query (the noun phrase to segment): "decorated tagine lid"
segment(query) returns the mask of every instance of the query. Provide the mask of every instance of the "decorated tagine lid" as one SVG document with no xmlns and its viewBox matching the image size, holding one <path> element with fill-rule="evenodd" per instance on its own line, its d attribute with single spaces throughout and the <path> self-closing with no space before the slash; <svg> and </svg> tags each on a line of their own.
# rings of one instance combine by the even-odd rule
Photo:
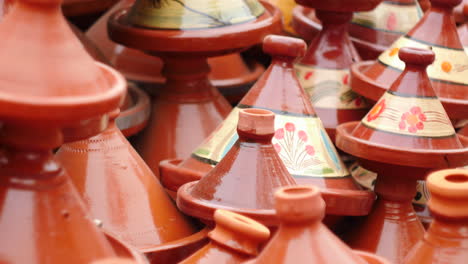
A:
<svg viewBox="0 0 468 264">
<path fill-rule="evenodd" d="M 279 228 L 257 258 L 246 262 L 246 264 L 291 264 L 314 263 L 359 263 L 363 264 L 368 263 L 389 263 L 379 257 L 371 254 L 352 250 L 336 236 L 321 222 L 325 215 L 325 203 L 321 196 L 320 191 L 316 186 L 299 185 L 298 186 L 284 187 L 275 192 L 275 207 L 277 216 L 280 222 Z"/>
<path fill-rule="evenodd" d="M 366 59 L 375 59 L 400 37 L 408 32 L 419 21 L 423 14 L 416 0 L 392 0 L 388 1 L 384 1 L 371 11 L 355 13 L 350 27 L 349 34 L 356 39 L 354 43 L 359 52 Z"/>
<path fill-rule="evenodd" d="M 60 10 L 61 0 L 16 0 L 0 25 L 0 55 L 5 59 L 0 61 L 0 117 L 2 121 L 0 142 L 1 148 L 0 193 L 2 200 L 0 226 L 0 262 L 8 264 L 17 263 L 85 263 L 116 256 L 111 244 L 88 216 L 80 199 L 66 172 L 54 158 L 52 150 L 61 145 L 63 141 L 86 137 L 104 129 L 107 124 L 107 113 L 118 106 L 125 91 L 124 78 L 114 70 L 94 61 L 86 52 L 69 27 Z"/>
<path fill-rule="evenodd" d="M 86 34 L 101 49 L 105 55 L 111 62 L 113 66 L 125 75 L 128 80 L 135 82 L 139 86 L 146 89 L 150 94 L 157 94 L 159 89 L 164 85 L 165 79 L 161 72 L 163 67 L 163 63 L 161 59 L 138 50 L 123 46 L 110 40 L 107 31 L 107 21 L 111 14 L 120 9 L 131 7 L 135 0 L 121 0 L 111 9 L 90 27 Z M 250 87 L 258 78 L 265 69 L 260 64 L 250 60 L 246 61 L 242 58 L 239 53 L 235 53 L 222 56 L 210 58 L 208 62 L 212 71 L 209 76 L 211 81 L 230 102 L 234 101 L 238 102 Z M 230 65 L 228 72 L 223 65 Z"/>
<path fill-rule="evenodd" d="M 272 139 L 275 133 L 275 115 L 271 111 L 260 109 L 251 108 L 238 111 L 237 133 L 238 138 L 231 148 L 216 166 L 199 181 L 187 183 L 180 188 L 177 193 L 177 205 L 185 213 L 206 221 L 212 221 L 214 211 L 218 208 L 222 208 L 248 216 L 268 226 L 276 226 L 277 222 L 274 216 L 274 200 L 273 196 L 274 190 L 282 186 L 295 185 L 296 183 L 281 160 L 272 143 Z M 243 195 L 239 195 L 238 190 L 242 190 Z"/>
<path fill-rule="evenodd" d="M 222 263 L 239 264 L 249 259 L 258 255 L 260 246 L 267 241 L 270 235 L 269 229 L 261 224 L 247 217 L 225 210 L 217 209 L 214 214 L 214 218 L 216 225 L 214 229 L 208 233 L 210 240 L 209 244 L 202 248 L 179 264 L 217 264 Z"/>
<path fill-rule="evenodd" d="M 265 73 L 220 126 L 192 153 L 191 157 L 182 162 L 174 160 L 165 161 L 161 163 L 161 179 L 166 188 L 175 191 L 184 183 L 200 179 L 222 160 L 237 139 L 236 129 L 238 114 L 241 109 L 257 108 L 269 110 L 275 113 L 275 132 L 272 143 L 289 172 L 298 183 L 314 183 L 323 188 L 323 194 L 329 205 L 326 213 L 341 215 L 366 215 L 374 199 L 373 192 L 362 191 L 350 176 L 315 112 L 293 69 L 294 60 L 304 54 L 306 46 L 302 40 L 279 36 L 270 36 L 264 39 L 263 50 L 272 56 L 272 63 Z"/>
<path fill-rule="evenodd" d="M 113 111 L 109 127 L 102 133 L 89 139 L 65 144 L 61 147 L 56 156 L 68 172 L 80 195 L 85 198 L 85 204 L 93 217 L 100 220 L 103 226 L 117 236 L 142 252 L 151 253 L 166 250 L 166 244 L 188 237 L 197 231 L 196 227 L 183 215 L 179 212 L 159 183 L 159 181 L 125 138 L 121 131 L 117 128 L 114 119 L 120 111 Z M 180 251 L 186 250 L 181 247 Z"/>
<path fill-rule="evenodd" d="M 337 129 L 337 146 L 344 151 L 358 158 L 363 167 L 378 174 L 375 188 L 378 198 L 371 213 L 360 224 L 352 229 L 346 239 L 348 244 L 354 248 L 374 252 L 396 263 L 401 263 L 409 250 L 424 234 L 424 228 L 414 212 L 412 201 L 416 194 L 417 180 L 423 180 L 430 170 L 462 166 L 468 164 L 468 141 L 457 135 L 441 103 L 436 96 L 425 69 L 434 61 L 435 53 L 429 50 L 405 47 L 399 50 L 399 57 L 406 65 L 405 69 L 377 103 L 361 121 L 342 124 Z"/>
<path fill-rule="evenodd" d="M 451 169 L 438 171 L 430 174 L 427 179 L 428 188 L 431 194 L 428 205 L 434 218 L 432 223 L 423 239 L 413 247 L 403 263 L 408 264 L 430 264 L 443 262 L 454 264 L 460 264 L 465 263 L 468 258 L 468 235 L 465 233 L 468 228 L 468 170 L 464 169 Z"/>
<path fill-rule="evenodd" d="M 452 12 L 454 6 L 460 2 L 456 0 L 431 0 L 432 6 L 416 26 L 407 34 L 398 39 L 391 47 L 381 54 L 376 62 L 368 61 L 357 63 L 352 66 L 351 77 L 352 89 L 364 96 L 377 101 L 389 86 L 396 80 L 404 68 L 404 64 L 397 56 L 399 49 L 403 47 L 431 48 L 436 55 L 436 60 L 428 69 L 428 75 L 432 82 L 433 88 L 443 104 L 450 118 L 466 118 L 468 114 L 468 80 L 465 75 L 468 68 L 468 58 L 459 39 L 453 19 Z"/>
<path fill-rule="evenodd" d="M 317 17 L 322 21 L 323 28 L 319 35 L 312 41 L 306 54 L 295 66 L 296 71 L 301 84 L 309 96 L 313 106 L 316 112 L 322 121 L 330 138 L 334 141 L 335 137 L 335 129 L 338 124 L 350 121 L 360 120 L 367 112 L 370 107 L 364 98 L 352 91 L 349 85 L 349 68 L 352 63 L 356 61 L 360 61 L 360 58 L 351 42 L 347 31 L 349 22 L 352 17 L 352 12 L 336 12 L 332 11 L 316 10 Z"/>
</svg>

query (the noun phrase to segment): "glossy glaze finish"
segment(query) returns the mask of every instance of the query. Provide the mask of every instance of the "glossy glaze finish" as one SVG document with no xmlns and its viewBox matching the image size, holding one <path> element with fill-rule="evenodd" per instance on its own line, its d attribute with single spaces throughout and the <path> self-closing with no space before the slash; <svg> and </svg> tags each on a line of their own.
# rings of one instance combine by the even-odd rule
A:
<svg viewBox="0 0 468 264">
<path fill-rule="evenodd" d="M 208 235 L 210 239 L 210 243 L 179 264 L 215 264 L 222 263 L 239 264 L 257 255 L 260 251 L 261 245 L 267 241 L 270 235 L 270 231 L 266 227 L 251 219 L 229 211 L 219 209 L 214 212 L 215 227 Z"/>
<path fill-rule="evenodd" d="M 206 57 L 221 55 L 234 52 L 259 42 L 267 33 L 279 30 L 280 24 L 279 11 L 265 2 L 266 10 L 258 19 L 248 22 L 225 27 L 195 30 L 161 30 L 140 28 L 128 23 L 127 18 L 127 10 L 119 10 L 111 16 L 109 22 L 110 38 L 129 47 L 146 51 L 161 57 L 164 62 L 163 74 L 166 78 L 166 83 L 160 94 L 153 102 L 151 122 L 136 143 L 139 152 L 155 174 L 159 173 L 158 167 L 161 160 L 171 158 L 188 156 L 193 149 L 225 118 L 232 108 L 208 79 L 209 69 Z"/>
<path fill-rule="evenodd" d="M 229 150 L 237 139 L 236 128 L 238 112 L 242 109 L 257 108 L 270 110 L 276 113 L 275 126 L 276 131 L 273 140 L 273 144 L 290 173 L 298 183 L 313 183 L 323 188 L 324 199 L 329 203 L 326 213 L 340 215 L 366 215 L 374 199 L 372 192 L 362 191 L 349 175 L 333 146 L 313 108 L 298 80 L 293 69 L 293 63 L 296 57 L 304 54 L 306 45 L 303 41 L 286 37 L 272 36 L 264 41 L 264 51 L 273 56 L 272 64 L 263 76 L 242 100 L 226 120 L 193 152 L 192 156 L 177 165 L 178 161 L 168 161 L 161 164 L 161 171 L 166 173 L 161 175 L 162 185 L 171 190 L 176 191 L 182 183 L 197 180 L 210 171 L 214 165 L 218 163 Z"/>
<path fill-rule="evenodd" d="M 221 208 L 246 215 L 269 226 L 277 225 L 273 210 L 274 204 L 273 191 L 282 186 L 295 185 L 296 183 L 282 162 L 271 141 L 274 135 L 274 122 L 275 116 L 271 111 L 253 108 L 241 110 L 239 114 L 239 120 L 237 126 L 238 139 L 216 167 L 212 170 L 198 182 L 187 183 L 178 190 L 177 199 L 177 205 L 185 213 L 204 220 L 212 221 L 215 208 Z M 243 195 L 238 196 L 238 190 L 242 190 Z"/>
<path fill-rule="evenodd" d="M 374 260 L 368 262 L 361 258 L 358 253 L 353 251 L 337 237 L 321 222 L 325 215 L 325 203 L 321 196 L 320 191 L 317 187 L 304 185 L 286 187 L 282 188 L 275 192 L 275 204 L 276 212 L 280 222 L 279 228 L 257 258 L 247 262 L 249 264 L 290 264 L 313 263 L 386 263 L 386 261 L 380 261 L 380 259 L 366 253 L 366 257 Z"/>
<path fill-rule="evenodd" d="M 337 146 L 344 151 L 359 158 L 361 166 L 378 174 L 375 190 L 378 199 L 371 213 L 355 228 L 347 236 L 347 242 L 354 248 L 370 251 L 386 258 L 395 263 L 401 263 L 411 247 L 424 236 L 424 228 L 415 213 L 411 202 L 416 193 L 416 180 L 423 180 L 430 170 L 460 166 L 468 162 L 467 140 L 457 136 L 449 119 L 437 98 L 425 71 L 426 67 L 434 61 L 434 53 L 429 50 L 402 48 L 399 52 L 399 56 L 406 64 L 406 68 L 391 87 L 361 122 L 353 122 L 341 125 L 337 129 Z M 429 122 L 435 122 L 437 126 L 432 126 Z"/>
<path fill-rule="evenodd" d="M 150 99 L 148 95 L 142 90 L 133 84 L 128 82 L 127 102 L 129 102 L 126 106 L 122 106 L 122 110 L 119 115 L 116 119 L 116 126 L 120 129 L 124 136 L 129 137 L 136 134 L 145 128 L 149 120 L 151 109 Z"/>
<path fill-rule="evenodd" d="M 364 98 L 352 91 L 349 85 L 349 66 L 354 62 L 361 60 L 351 41 L 348 34 L 348 26 L 352 16 L 352 12 L 336 12 L 317 10 L 316 13 L 323 25 L 322 30 L 318 36 L 311 42 L 308 50 L 305 55 L 295 66 L 299 80 L 309 96 L 313 106 L 316 112 L 321 119 L 328 134 L 333 142 L 335 138 L 335 129 L 337 125 L 346 122 L 360 120 L 367 112 L 369 107 Z"/>
<path fill-rule="evenodd" d="M 466 231 L 468 228 L 468 195 L 468 170 L 464 169 L 441 170 L 430 174 L 427 179 L 427 183 L 431 196 L 428 205 L 431 211 L 434 216 L 434 220 L 428 230 L 423 239 L 416 244 L 405 259 L 404 264 L 424 264 L 447 263 L 458 264 L 465 263 L 468 256 L 468 235 Z"/>
<path fill-rule="evenodd" d="M 468 1 L 464 0 L 461 0 L 463 1 L 455 7 L 454 10 L 454 17 L 457 24 L 462 24 L 468 22 L 468 17 L 465 10 L 464 10 L 468 4 Z"/>
<path fill-rule="evenodd" d="M 17 0 L 12 6 L 0 25 L 0 36 L 6 40 L 1 42 L 1 54 L 6 61 L 0 62 L 0 118 L 2 122 L 0 143 L 1 147 L 0 186 L 1 207 L 0 230 L 0 263 L 88 263 L 93 261 L 117 256 L 104 235 L 90 219 L 81 200 L 66 172 L 54 158 L 52 150 L 62 144 L 64 140 L 82 138 L 98 132 L 105 128 L 108 112 L 117 107 L 125 91 L 125 81 L 117 72 L 101 64 L 96 64 L 83 48 L 63 17 L 60 10 L 61 0 L 37 0 L 21 1 Z"/>
<path fill-rule="evenodd" d="M 116 126 L 114 119 L 118 114 L 117 110 L 113 114 L 108 128 L 102 133 L 89 139 L 65 144 L 56 154 L 57 158 L 69 173 L 72 180 L 78 191 L 83 198 L 90 213 L 93 217 L 101 220 L 106 229 L 112 232 L 125 241 L 140 250 L 147 247 L 162 246 L 166 243 L 180 239 L 196 232 L 195 226 L 184 216 L 179 212 L 162 188 L 152 172 L 125 138 L 122 133 Z"/>
<path fill-rule="evenodd" d="M 107 32 L 107 21 L 111 14 L 120 9 L 130 7 L 134 2 L 134 0 L 121 0 L 111 9 L 90 27 L 86 34 L 101 49 L 105 55 L 111 62 L 113 66 L 125 75 L 127 79 L 136 83 L 139 87 L 143 88 L 153 95 L 157 95 L 165 82 L 165 78 L 161 73 L 163 66 L 162 60 L 158 57 L 149 55 L 141 51 L 118 44 L 109 39 Z M 211 69 L 209 74 L 209 78 L 213 85 L 218 88 L 230 103 L 238 102 L 262 73 L 265 69 L 258 63 L 251 60 L 244 60 L 239 53 L 235 53 L 207 59 Z M 230 65 L 229 68 L 223 66 Z"/>
<path fill-rule="evenodd" d="M 404 63 L 396 56 L 400 48 L 404 46 L 424 48 L 431 47 L 436 54 L 436 61 L 428 69 L 428 74 L 436 93 L 442 102 L 447 112 L 451 118 L 465 118 L 468 114 L 468 88 L 467 90 L 468 80 L 464 77 L 468 63 L 468 56 L 464 51 L 456 30 L 452 14 L 453 7 L 460 1 L 443 0 L 439 1 L 432 0 L 432 6 L 414 28 L 406 35 L 397 40 L 392 46 L 379 56 L 377 62 L 366 61 L 354 64 L 351 69 L 351 81 L 353 90 L 373 100 L 377 100 L 399 76 L 404 67 Z"/>
</svg>

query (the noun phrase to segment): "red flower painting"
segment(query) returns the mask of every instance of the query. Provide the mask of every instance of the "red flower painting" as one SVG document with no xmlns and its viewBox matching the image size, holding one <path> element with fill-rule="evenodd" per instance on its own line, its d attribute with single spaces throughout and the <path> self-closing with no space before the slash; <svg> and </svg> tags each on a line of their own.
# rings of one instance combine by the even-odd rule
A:
<svg viewBox="0 0 468 264">
<path fill-rule="evenodd" d="M 369 122 L 374 120 L 381 115 L 383 111 L 384 111 L 386 106 L 385 99 L 383 99 L 373 107 L 370 111 L 367 116 L 367 121 Z"/>
<path fill-rule="evenodd" d="M 424 123 L 427 119 L 425 114 L 422 111 L 420 107 L 416 106 L 414 106 L 409 111 L 402 114 L 400 124 L 399 122 L 399 127 L 402 131 L 407 129 L 410 133 L 415 133 L 419 130 L 423 130 L 424 128 Z"/>
</svg>

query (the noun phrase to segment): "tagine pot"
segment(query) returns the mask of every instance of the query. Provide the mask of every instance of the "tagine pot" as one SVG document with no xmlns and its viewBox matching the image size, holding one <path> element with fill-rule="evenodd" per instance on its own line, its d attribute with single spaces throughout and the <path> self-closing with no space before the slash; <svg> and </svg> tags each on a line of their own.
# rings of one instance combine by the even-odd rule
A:
<svg viewBox="0 0 468 264">
<path fill-rule="evenodd" d="M 16 0 L 0 25 L 1 46 L 0 79 L 0 118 L 2 122 L 0 142 L 2 162 L 0 192 L 1 199 L 0 240 L 1 263 L 87 263 L 117 256 L 107 238 L 90 219 L 81 200 L 66 171 L 51 153 L 65 141 L 82 139 L 100 132 L 107 126 L 107 113 L 119 106 L 125 91 L 125 81 L 118 72 L 100 63 L 95 62 L 86 52 L 69 27 L 60 10 L 61 0 Z"/>
<path fill-rule="evenodd" d="M 224 263 L 239 264 L 258 255 L 262 244 L 266 242 L 270 236 L 270 232 L 268 228 L 249 218 L 226 210 L 219 209 L 214 212 L 214 220 L 216 224 L 215 228 L 208 234 L 210 241 L 207 245 L 180 263 L 181 264 L 213 264 Z"/>
<path fill-rule="evenodd" d="M 461 3 L 456 6 L 453 11 L 454 17 L 457 24 L 463 24 L 467 22 L 468 22 L 468 17 L 466 13 L 466 11 L 464 11 L 466 5 L 468 5 L 468 1 L 464 0 L 462 0 Z"/>
<path fill-rule="evenodd" d="M 468 214 L 468 170 L 464 169 L 452 169 L 448 170 L 443 170 L 431 173 L 427 179 L 428 188 L 431 194 L 428 205 L 432 214 L 434 219 L 425 235 L 411 250 L 408 254 L 403 263 L 408 264 L 412 263 L 425 264 L 441 263 L 441 262 L 457 264 L 465 263 L 468 256 L 468 235 L 466 234 Z"/>
<path fill-rule="evenodd" d="M 421 20 L 406 35 L 401 37 L 375 61 L 367 61 L 356 63 L 351 67 L 351 77 L 352 89 L 362 95 L 372 100 L 378 100 L 398 77 L 404 68 L 404 63 L 397 57 L 398 51 L 401 47 L 430 48 L 436 53 L 436 60 L 428 69 L 428 75 L 431 80 L 434 89 L 450 118 L 455 119 L 462 119 L 468 117 L 468 94 L 466 72 L 468 68 L 468 56 L 464 51 L 459 39 L 453 19 L 452 9 L 460 1 L 440 0 L 431 0 L 432 7 L 426 12 Z M 436 35 L 430 32 L 441 32 Z"/>
<path fill-rule="evenodd" d="M 210 71 L 207 58 L 236 52 L 261 41 L 266 34 L 278 31 L 280 27 L 280 12 L 270 4 L 253 1 L 248 5 L 242 1 L 222 4 L 226 0 L 219 0 L 218 11 L 207 9 L 208 12 L 220 12 L 227 21 L 210 20 L 201 20 L 202 24 L 194 24 L 199 17 L 190 13 L 182 20 L 176 16 L 180 13 L 171 14 L 170 19 L 159 19 L 173 8 L 180 11 L 185 8 L 174 2 L 162 2 L 160 6 L 152 6 L 145 0 L 138 0 L 131 8 L 117 11 L 109 18 L 109 35 L 112 40 L 132 48 L 139 49 L 163 59 L 164 65 L 162 72 L 166 79 L 166 83 L 157 98 L 153 101 L 151 122 L 136 141 L 137 149 L 151 169 L 157 174 L 159 162 L 163 159 L 188 156 L 193 149 L 221 123 L 231 109 L 229 103 L 209 81 L 208 76 Z M 208 8 L 214 3 L 192 0 L 185 5 L 197 3 L 202 8 Z M 222 26 L 215 24 L 224 23 Z"/>
<path fill-rule="evenodd" d="M 364 168 L 378 174 L 375 189 L 378 198 L 371 213 L 358 225 L 353 228 L 346 237 L 347 242 L 352 248 L 373 252 L 388 259 L 394 263 L 401 263 L 411 247 L 424 236 L 424 228 L 414 212 L 412 201 L 416 193 L 417 180 L 424 180 L 427 174 L 433 170 L 467 165 L 468 161 L 468 140 L 457 135 L 441 103 L 437 97 L 426 72 L 427 66 L 434 62 L 435 53 L 427 49 L 405 48 L 399 49 L 399 58 L 406 63 L 405 69 L 384 95 L 361 121 L 342 124 L 337 129 L 337 146 L 344 151 L 356 157 Z"/>
<path fill-rule="evenodd" d="M 163 85 L 164 87 L 165 79 L 161 72 L 163 66 L 163 62 L 160 58 L 146 54 L 138 50 L 123 46 L 110 40 L 107 33 L 107 21 L 111 14 L 120 9 L 130 7 L 136 0 L 121 0 L 110 10 L 105 14 L 93 25 L 89 29 L 86 34 L 91 39 L 103 50 L 105 50 L 105 54 L 115 67 L 125 75 L 127 79 L 135 82 L 138 86 L 147 90 L 150 94 L 157 95 Z M 218 88 L 221 92 L 231 104 L 237 103 L 264 71 L 263 66 L 252 60 L 242 58 L 239 53 L 232 54 L 209 58 L 208 60 L 211 70 L 209 77 L 213 85 Z M 229 64 L 229 68 L 224 66 Z"/>
<path fill-rule="evenodd" d="M 352 63 L 361 60 L 350 40 L 348 33 L 348 24 L 352 17 L 352 12 L 336 12 L 332 11 L 316 10 L 316 14 L 324 26 L 318 36 L 312 40 L 308 50 L 303 58 L 302 58 L 294 65 L 301 84 L 307 93 L 316 112 L 322 121 L 325 128 L 333 142 L 335 138 L 335 130 L 337 125 L 346 122 L 360 120 L 367 112 L 370 106 L 363 97 L 352 91 L 349 85 L 349 68 Z"/>
<path fill-rule="evenodd" d="M 366 215 L 370 209 L 375 196 L 372 192 L 364 191 L 353 181 L 335 149 L 320 120 L 317 116 L 304 90 L 300 85 L 293 68 L 296 57 L 304 55 L 306 44 L 301 40 L 288 37 L 270 36 L 263 42 L 263 50 L 272 56 L 272 63 L 265 73 L 242 100 L 234 109 L 226 120 L 185 160 L 167 160 L 162 162 L 160 167 L 162 184 L 169 190 L 177 191 L 182 184 L 200 179 L 212 170 L 215 165 L 219 163 L 237 140 L 236 127 L 238 120 L 238 113 L 243 109 L 258 108 L 272 111 L 275 115 L 275 132 L 272 143 L 289 172 L 298 183 L 304 183 L 315 184 L 322 188 L 322 192 L 327 205 L 327 213 L 334 215 Z"/>
<path fill-rule="evenodd" d="M 329 230 L 322 222 L 325 215 L 325 203 L 321 196 L 319 188 L 311 185 L 300 185 L 296 186 L 286 187 L 281 188 L 275 192 L 275 210 L 280 223 L 278 229 L 262 251 L 255 259 L 245 262 L 245 264 L 290 264 L 315 263 L 389 263 L 385 260 L 372 254 L 352 250 Z"/>
</svg>

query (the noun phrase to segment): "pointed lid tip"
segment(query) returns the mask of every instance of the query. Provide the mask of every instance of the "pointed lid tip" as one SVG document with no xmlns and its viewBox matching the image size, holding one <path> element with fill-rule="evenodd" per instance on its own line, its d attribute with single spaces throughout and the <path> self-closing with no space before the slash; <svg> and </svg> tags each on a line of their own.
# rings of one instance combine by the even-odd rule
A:
<svg viewBox="0 0 468 264">
<path fill-rule="evenodd" d="M 418 65 L 426 67 L 433 63 L 435 59 L 435 54 L 432 50 L 428 49 L 417 48 L 411 47 L 404 47 L 400 49 L 398 55 L 401 60 L 407 65 Z"/>
<path fill-rule="evenodd" d="M 217 209 L 214 214 L 214 219 L 216 223 L 215 228 L 207 235 L 213 240 L 226 246 L 242 252 L 246 254 L 254 256 L 258 254 L 258 249 L 260 245 L 267 241 L 270 236 L 270 232 L 269 229 L 260 223 L 252 219 L 233 212 L 221 209 Z"/>
<path fill-rule="evenodd" d="M 297 186 L 282 187 L 275 192 L 275 207 L 277 215 L 280 221 L 291 222 L 298 222 L 314 220 L 321 220 L 325 215 L 325 203 L 321 195 L 320 189 L 317 187 L 309 185 L 295 185 Z"/>
<path fill-rule="evenodd" d="M 293 58 L 300 57 L 304 56 L 306 51 L 307 47 L 306 43 L 301 39 L 276 35 L 269 35 L 264 38 L 263 43 L 263 51 L 268 54 L 272 56 L 280 56 Z"/>
<path fill-rule="evenodd" d="M 447 169 L 434 172 L 429 175 L 427 179 L 427 187 L 431 194 L 431 197 L 428 204 L 431 210 L 439 215 L 442 215 L 447 217 L 466 218 L 468 217 L 468 169 Z"/>
<path fill-rule="evenodd" d="M 274 122 L 275 116 L 273 112 L 267 110 L 252 108 L 248 109 L 243 109 L 239 111 L 239 118 L 238 122 L 237 129 L 244 132 L 251 133 L 257 135 L 271 135 L 275 133 L 274 126 Z"/>
</svg>

